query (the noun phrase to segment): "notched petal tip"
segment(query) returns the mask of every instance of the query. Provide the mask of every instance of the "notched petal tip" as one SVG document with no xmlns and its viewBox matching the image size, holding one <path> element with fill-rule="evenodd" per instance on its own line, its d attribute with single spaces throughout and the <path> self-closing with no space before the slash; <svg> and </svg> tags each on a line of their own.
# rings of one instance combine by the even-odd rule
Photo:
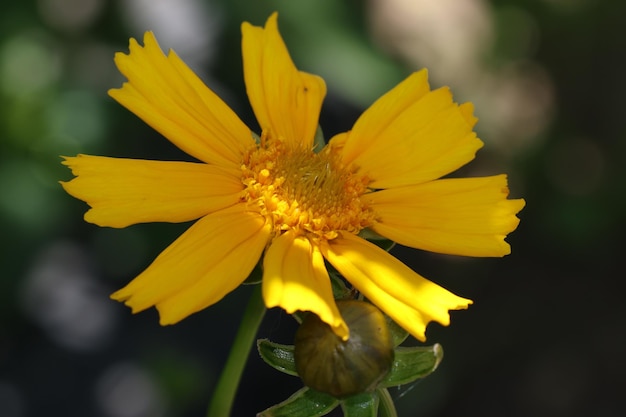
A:
<svg viewBox="0 0 626 417">
<path fill-rule="evenodd" d="M 503 257 L 511 254 L 512 250 L 510 244 L 505 240 L 510 233 L 514 232 L 517 228 L 521 220 L 518 216 L 519 212 L 525 207 L 526 203 L 524 199 L 513 199 L 509 200 L 506 200 L 501 203 L 505 206 L 504 210 L 509 213 L 509 220 L 508 229 L 505 234 L 500 236 L 501 242 L 501 247 L 502 253 L 496 256 Z M 508 188 L 506 194 L 508 196 Z"/>
<path fill-rule="evenodd" d="M 131 295 L 125 295 L 123 294 L 123 290 L 118 290 L 111 294 L 110 294 L 109 298 L 115 301 L 123 302 L 127 300 L 130 296 Z"/>
<path fill-rule="evenodd" d="M 87 155 L 82 154 L 78 154 L 75 156 L 68 156 L 62 155 L 59 157 L 63 160 L 61 160 L 61 164 L 68 167 L 72 172 L 73 176 L 77 174 L 74 172 L 76 164 L 78 163 L 80 159 L 86 156 Z"/>
<path fill-rule="evenodd" d="M 318 125 L 320 109 L 327 89 L 325 83 L 320 77 L 298 70 L 293 61 L 278 28 L 277 13 L 273 13 L 267 20 L 264 27 L 255 26 L 245 22 L 241 25 L 242 35 L 242 49 L 246 89 L 250 102 L 259 124 L 264 133 L 299 146 L 311 147 Z"/>
<path fill-rule="evenodd" d="M 475 126 L 479 119 L 474 115 L 474 107 L 473 103 L 469 102 L 467 102 L 460 105 L 459 106 L 459 110 L 464 118 L 467 122 L 469 126 L 473 128 Z"/>
<path fill-rule="evenodd" d="M 472 129 L 477 119 L 473 115 L 473 106 L 469 104 L 457 105 L 449 88 L 444 86 L 431 91 L 427 78 L 427 73 L 423 70 L 412 74 L 380 98 L 361 115 L 348 135 L 341 151 L 343 162 L 347 164 L 353 163 L 372 180 L 371 187 L 376 188 L 388 188 L 419 184 L 440 178 L 456 170 L 471 161 L 483 144 Z"/>
<path fill-rule="evenodd" d="M 126 287 L 121 289 L 111 294 L 110 294 L 109 298 L 115 301 L 122 303 L 127 307 L 130 308 L 132 314 L 136 314 L 141 312 L 149 308 L 151 306 L 141 306 L 133 302 L 132 297 L 132 293 L 128 292 Z"/>
<path fill-rule="evenodd" d="M 111 295 L 112 299 L 123 302 L 135 313 L 154 306 L 158 310 L 161 325 L 174 324 L 193 314 L 218 302 L 242 283 L 257 263 L 268 239 L 270 231 L 261 217 L 249 213 L 240 207 L 232 207 L 204 217 L 196 222 L 154 260 L 150 266 L 124 287 Z"/>
<path fill-rule="evenodd" d="M 459 301 L 457 305 L 453 307 L 450 308 L 450 310 L 467 310 L 471 304 L 472 305 L 474 303 L 473 300 L 460 297 L 458 297 Z"/>
<path fill-rule="evenodd" d="M 167 309 L 163 308 L 158 304 L 155 306 L 159 314 L 159 324 L 162 326 L 168 326 L 176 324 L 188 316 L 183 316 L 171 314 Z"/>
<path fill-rule="evenodd" d="M 154 34 L 153 31 L 149 30 L 149 31 L 144 32 L 143 41 L 145 46 L 150 45 L 158 45 L 158 43 Z"/>
<path fill-rule="evenodd" d="M 386 190 L 372 194 L 369 198 L 372 206 L 380 217 L 372 227 L 375 231 L 389 239 L 406 246 L 446 254 L 482 257 L 501 257 L 510 253 L 510 246 L 505 241 L 505 237 L 517 228 L 520 221 L 516 215 L 524 206 L 524 200 L 509 200 L 506 175 L 502 174 L 488 177 L 442 179 L 415 186 Z"/>
<path fill-rule="evenodd" d="M 274 31 L 278 32 L 278 26 L 277 22 L 278 18 L 278 12 L 274 11 L 267 19 L 265 24 L 265 28 L 268 29 L 274 30 Z"/>
<path fill-rule="evenodd" d="M 279 12 L 275 11 L 266 19 L 264 27 L 254 25 L 247 21 L 242 22 L 241 26 L 242 30 L 257 29 L 271 29 L 278 32 L 278 28 L 277 21 L 278 17 L 278 13 Z"/>
<path fill-rule="evenodd" d="M 322 247 L 325 258 L 370 301 L 383 311 L 397 323 L 420 341 L 426 341 L 425 333 L 427 325 L 434 321 L 446 326 L 450 323 L 450 311 L 465 309 L 472 304 L 472 300 L 461 297 L 419 275 L 387 252 L 360 238 L 349 234 L 344 234 L 341 238 Z"/>
</svg>

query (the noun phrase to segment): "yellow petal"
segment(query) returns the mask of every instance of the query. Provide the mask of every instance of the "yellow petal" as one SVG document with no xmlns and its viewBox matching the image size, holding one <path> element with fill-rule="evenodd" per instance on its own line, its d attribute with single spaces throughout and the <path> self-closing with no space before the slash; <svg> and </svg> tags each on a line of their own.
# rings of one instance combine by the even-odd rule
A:
<svg viewBox="0 0 626 417">
<path fill-rule="evenodd" d="M 473 301 L 458 296 L 419 275 L 388 253 L 377 246 L 355 235 L 343 233 L 341 237 L 322 244 L 321 250 L 325 258 L 361 293 L 417 339 L 424 341 L 426 325 L 432 320 L 446 326 L 450 323 L 449 310 L 466 309 Z"/>
<path fill-rule="evenodd" d="M 478 119 L 474 115 L 474 107 L 473 103 L 469 102 L 467 102 L 460 105 L 459 109 L 462 115 L 465 119 L 467 123 L 473 127 L 477 123 Z"/>
<path fill-rule="evenodd" d="M 65 157 L 63 164 L 68 166 L 76 177 L 68 182 L 60 182 L 65 190 L 71 195 L 89 204 L 91 208 L 85 215 L 85 220 L 100 226 L 125 227 L 132 224 L 148 222 L 182 222 L 196 219 L 209 213 L 232 205 L 238 202 L 240 193 L 243 187 L 237 171 L 199 163 L 154 161 L 79 155 L 75 157 Z"/>
<path fill-rule="evenodd" d="M 325 83 L 320 77 L 298 71 L 291 58 L 277 27 L 277 13 L 273 13 L 267 21 L 265 28 L 253 26 L 245 21 L 242 25 L 242 46 L 245 82 L 249 99 L 261 129 L 267 134 L 293 144 L 311 148 L 317 127 L 322 102 L 326 93 Z"/>
<path fill-rule="evenodd" d="M 117 53 L 114 58 L 118 69 L 129 80 L 119 89 L 113 89 L 108 92 L 113 98 L 184 151 L 205 162 L 225 166 L 238 167 L 244 151 L 255 144 L 250 131 L 232 110 L 196 76 L 172 50 L 166 58 L 151 31 L 145 33 L 144 40 L 144 47 L 140 46 L 134 38 L 130 40 L 130 54 Z"/>
<path fill-rule="evenodd" d="M 376 232 L 403 245 L 440 253 L 470 256 L 503 256 L 510 253 L 510 246 L 504 241 L 505 237 L 517 227 L 519 220 L 515 215 L 524 207 L 524 200 L 507 200 L 508 192 L 506 174 L 488 177 L 451 179 L 438 180 L 419 185 L 383 190 L 369 194 L 365 197 L 377 215 L 377 222 L 372 227 Z"/>
<path fill-rule="evenodd" d="M 323 259 L 318 247 L 311 244 L 309 240 L 303 236 L 295 236 L 294 231 L 288 231 L 273 240 L 264 257 L 263 294 L 267 308 L 280 307 L 290 314 L 298 310 L 314 312 L 323 322 L 328 324 L 338 336 L 346 340 L 349 334 L 348 329 L 338 310 L 333 297 L 330 281 Z"/>
<path fill-rule="evenodd" d="M 357 121 L 346 137 L 337 137 L 343 142 L 342 159 L 347 164 L 352 163 L 372 180 L 370 186 L 374 188 L 386 188 L 421 183 L 435 179 L 454 171 L 472 160 L 482 144 L 472 129 L 476 120 L 471 113 L 472 106 L 468 104 L 460 106 L 452 101 L 452 95 L 446 87 L 430 92 L 427 77 L 427 71 L 423 70 L 413 74 L 374 103 Z"/>
<path fill-rule="evenodd" d="M 149 267 L 125 287 L 114 293 L 111 297 L 131 307 L 134 313 L 156 306 L 160 314 L 160 321 L 162 325 L 175 323 L 193 313 L 203 309 L 217 302 L 243 282 L 250 273 L 259 259 L 269 236 L 269 229 L 265 224 L 264 218 L 254 213 L 247 212 L 242 204 L 207 215 L 199 220 L 157 257 Z"/>
</svg>

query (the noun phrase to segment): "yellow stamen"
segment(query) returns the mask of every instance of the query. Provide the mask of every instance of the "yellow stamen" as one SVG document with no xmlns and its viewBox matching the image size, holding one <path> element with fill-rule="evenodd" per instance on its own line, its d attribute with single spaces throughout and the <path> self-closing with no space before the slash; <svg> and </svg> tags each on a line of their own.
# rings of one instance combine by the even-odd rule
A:
<svg viewBox="0 0 626 417">
<path fill-rule="evenodd" d="M 287 142 L 263 135 L 260 144 L 245 154 L 242 166 L 243 182 L 246 187 L 242 199 L 247 202 L 251 210 L 259 211 L 263 215 L 273 224 L 275 236 L 291 229 L 314 240 L 319 238 L 330 240 L 338 236 L 338 230 L 356 233 L 373 222 L 374 214 L 360 197 L 367 192 L 368 179 L 351 171 L 342 165 L 339 159 L 328 147 L 315 154 L 312 149 L 290 146 Z"/>
</svg>

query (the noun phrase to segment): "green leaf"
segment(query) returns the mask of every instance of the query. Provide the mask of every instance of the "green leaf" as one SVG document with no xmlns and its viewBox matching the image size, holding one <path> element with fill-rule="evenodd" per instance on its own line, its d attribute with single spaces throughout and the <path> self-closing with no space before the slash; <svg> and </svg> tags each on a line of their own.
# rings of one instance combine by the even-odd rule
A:
<svg viewBox="0 0 626 417">
<path fill-rule="evenodd" d="M 326 144 L 322 129 L 320 125 L 319 124 L 315 134 L 314 143 L 314 152 L 317 153 L 321 151 L 324 147 Z"/>
<path fill-rule="evenodd" d="M 327 414 L 339 405 L 339 400 L 329 395 L 318 392 L 305 387 L 295 393 L 286 400 L 267 409 L 257 414 L 257 417 L 319 417 Z"/>
<path fill-rule="evenodd" d="M 412 382 L 418 379 L 423 378 L 435 371 L 443 357 L 443 350 L 440 344 L 436 344 L 432 346 L 400 347 L 395 348 L 395 355 L 391 370 L 380 386 L 385 387 L 396 386 Z"/>
<path fill-rule="evenodd" d="M 341 402 L 341 407 L 345 417 L 376 417 L 378 413 L 379 398 L 376 392 L 370 393 L 363 393 L 352 396 L 345 399 Z"/>
<path fill-rule="evenodd" d="M 294 345 L 284 345 L 272 342 L 267 339 L 259 339 L 257 342 L 257 348 L 261 357 L 267 364 L 280 371 L 293 376 L 298 376 L 295 365 L 294 354 Z"/>
</svg>

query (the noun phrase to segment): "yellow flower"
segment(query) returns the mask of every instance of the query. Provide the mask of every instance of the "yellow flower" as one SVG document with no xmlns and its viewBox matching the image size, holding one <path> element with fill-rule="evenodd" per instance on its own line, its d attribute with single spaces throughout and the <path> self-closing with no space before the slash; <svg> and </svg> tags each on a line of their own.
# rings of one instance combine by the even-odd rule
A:
<svg viewBox="0 0 626 417">
<path fill-rule="evenodd" d="M 129 55 L 117 53 L 114 62 L 128 81 L 108 94 L 200 163 L 138 160 L 81 155 L 64 158 L 76 178 L 61 184 L 69 194 L 90 204 L 84 219 L 101 226 L 121 227 L 144 222 L 177 222 L 199 219 L 129 284 L 111 296 L 138 312 L 156 305 L 163 325 L 174 323 L 219 301 L 244 281 L 262 256 L 263 260 L 263 295 L 267 308 L 279 306 L 291 314 L 297 310 L 314 312 L 345 340 L 349 331 L 335 306 L 325 260 L 335 267 L 355 288 L 419 340 L 425 340 L 426 325 L 432 320 L 448 326 L 450 310 L 467 308 L 471 301 L 457 296 L 414 272 L 394 257 L 358 235 L 365 227 L 406 246 L 442 253 L 473 256 L 505 256 L 511 250 L 503 238 L 518 226 L 516 214 L 524 205 L 524 200 L 508 200 L 506 175 L 479 178 L 439 179 L 469 162 L 483 144 L 472 130 L 476 121 L 471 103 L 456 105 L 447 87 L 430 91 L 425 70 L 414 73 L 372 105 L 358 120 L 351 131 L 334 136 L 323 149 L 314 149 L 314 140 L 326 87 L 322 78 L 296 70 L 278 30 L 276 13 L 269 18 L 264 28 L 244 23 L 242 46 L 247 94 L 263 133 L 258 141 L 237 115 L 186 66 L 174 52 L 164 55 L 151 32 L 145 34 L 143 47 L 131 38 Z"/>
</svg>

